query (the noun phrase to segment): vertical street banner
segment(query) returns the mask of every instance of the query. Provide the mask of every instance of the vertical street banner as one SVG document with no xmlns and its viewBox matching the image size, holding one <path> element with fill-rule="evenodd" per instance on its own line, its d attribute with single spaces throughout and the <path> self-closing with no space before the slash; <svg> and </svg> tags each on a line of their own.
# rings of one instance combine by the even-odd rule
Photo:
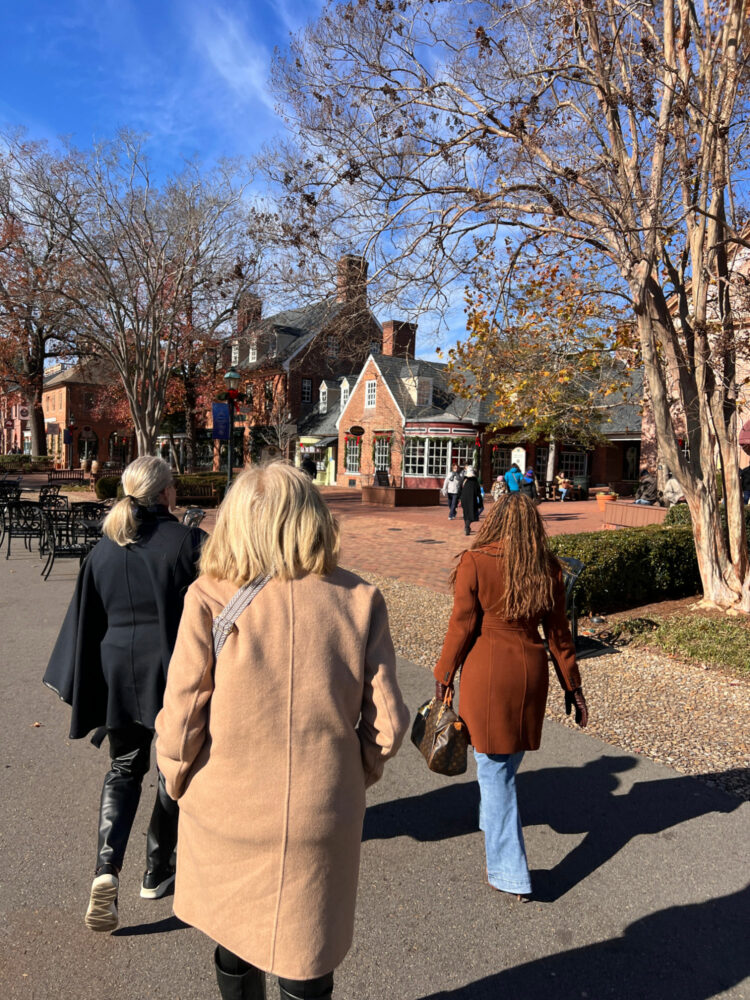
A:
<svg viewBox="0 0 750 1000">
<path fill-rule="evenodd" d="M 229 407 L 227 403 L 214 403 L 212 406 L 212 425 L 213 423 L 212 438 L 215 440 L 229 440 L 229 427 L 230 423 L 229 416 Z"/>
</svg>

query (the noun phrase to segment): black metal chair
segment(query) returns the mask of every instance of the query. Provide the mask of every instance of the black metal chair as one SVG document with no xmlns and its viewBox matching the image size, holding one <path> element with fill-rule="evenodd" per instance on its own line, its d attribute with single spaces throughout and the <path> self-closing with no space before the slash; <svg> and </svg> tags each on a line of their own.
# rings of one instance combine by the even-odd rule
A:
<svg viewBox="0 0 750 1000">
<path fill-rule="evenodd" d="M 44 552 L 47 556 L 47 560 L 41 574 L 46 581 L 48 579 L 55 561 L 59 559 L 77 559 L 80 567 L 97 541 L 88 538 L 78 514 L 71 510 L 54 509 L 43 512 L 47 523 L 44 547 Z"/>
<path fill-rule="evenodd" d="M 12 500 L 5 504 L 3 541 L 7 537 L 7 545 L 6 560 L 10 557 L 12 538 L 23 539 L 27 551 L 32 551 L 32 541 L 36 540 L 38 545 L 42 546 L 46 530 L 46 524 L 43 508 L 36 502 Z"/>
<path fill-rule="evenodd" d="M 570 621 L 571 631 L 574 641 L 578 638 L 578 619 L 574 592 L 576 583 L 585 566 L 583 562 L 572 557 L 560 556 L 559 560 L 562 565 L 566 599 L 566 612 Z"/>
<path fill-rule="evenodd" d="M 60 484 L 53 484 L 49 485 L 44 485 L 39 488 L 39 502 L 43 505 L 51 498 L 55 498 L 59 496 L 61 487 Z"/>
<path fill-rule="evenodd" d="M 182 517 L 181 523 L 186 526 L 191 527 L 198 527 L 206 516 L 204 510 L 199 507 L 188 507 Z"/>
<path fill-rule="evenodd" d="M 75 513 L 78 523 L 78 532 L 85 540 L 93 542 L 98 541 L 102 536 L 102 530 L 103 522 L 111 506 L 111 501 L 83 501 L 71 504 L 71 511 Z"/>
</svg>

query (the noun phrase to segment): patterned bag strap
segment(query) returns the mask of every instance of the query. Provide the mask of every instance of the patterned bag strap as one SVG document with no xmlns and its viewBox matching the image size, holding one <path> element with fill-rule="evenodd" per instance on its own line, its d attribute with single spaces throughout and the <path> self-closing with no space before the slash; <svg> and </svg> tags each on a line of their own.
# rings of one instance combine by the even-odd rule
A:
<svg viewBox="0 0 750 1000">
<path fill-rule="evenodd" d="M 213 635 L 214 655 L 216 661 L 239 616 L 252 602 L 271 578 L 270 575 L 252 581 L 240 588 L 219 614 L 214 618 L 212 627 Z"/>
</svg>

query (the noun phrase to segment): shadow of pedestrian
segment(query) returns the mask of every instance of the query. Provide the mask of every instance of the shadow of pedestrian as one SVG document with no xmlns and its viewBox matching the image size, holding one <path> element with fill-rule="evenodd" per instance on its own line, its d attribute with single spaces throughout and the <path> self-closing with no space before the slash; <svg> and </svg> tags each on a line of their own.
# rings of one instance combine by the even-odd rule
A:
<svg viewBox="0 0 750 1000">
<path fill-rule="evenodd" d="M 650 781 L 634 782 L 625 794 L 617 794 L 620 784 L 618 773 L 637 767 L 637 758 L 603 755 L 579 768 L 568 767 L 521 771 L 518 778 L 519 809 L 524 826 L 545 825 L 562 834 L 585 834 L 584 838 L 559 864 L 549 871 L 532 872 L 535 899 L 548 902 L 556 900 L 618 854 L 635 836 L 660 834 L 669 838 L 671 828 L 709 813 L 731 813 L 742 804 L 740 800 L 705 786 L 693 777 L 673 777 Z"/>
<path fill-rule="evenodd" d="M 636 836 L 661 834 L 669 839 L 672 827 L 713 812 L 729 814 L 741 805 L 741 800 L 706 786 L 693 777 L 674 777 L 633 783 L 627 792 L 618 794 L 621 782 L 618 774 L 638 767 L 637 757 L 603 755 L 581 767 L 559 767 L 520 771 L 517 780 L 519 807 L 524 828 L 542 824 L 561 834 L 584 834 L 583 840 L 552 869 L 532 871 L 535 901 L 552 903 L 617 855 Z M 424 794 L 391 801 L 367 808 L 362 841 L 407 836 L 421 842 L 434 842 L 472 834 L 478 830 L 478 786 L 476 782 L 455 782 Z"/>
<path fill-rule="evenodd" d="M 112 937 L 118 937 L 139 936 L 163 933 L 189 928 L 189 925 L 183 922 L 173 915 L 151 923 L 143 923 L 119 928 L 112 932 Z"/>
<path fill-rule="evenodd" d="M 750 950 L 747 946 L 747 916 L 750 911 L 750 891 L 746 888 L 733 894 L 700 903 L 668 908 L 635 921 L 618 937 L 528 962 L 458 988 L 424 995 L 421 1000 L 510 1000 L 579 1000 L 583 996 L 595 1000 L 664 1000 L 678 997 L 682 1000 L 707 1000 L 741 983 L 750 973 Z"/>
</svg>

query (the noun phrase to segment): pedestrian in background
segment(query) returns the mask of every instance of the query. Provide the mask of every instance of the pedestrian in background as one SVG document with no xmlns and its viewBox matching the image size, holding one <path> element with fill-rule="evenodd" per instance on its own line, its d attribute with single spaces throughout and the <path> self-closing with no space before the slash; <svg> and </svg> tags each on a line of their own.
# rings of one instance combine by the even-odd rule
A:
<svg viewBox="0 0 750 1000">
<path fill-rule="evenodd" d="M 463 481 L 463 475 L 459 470 L 458 463 L 453 463 L 451 469 L 446 476 L 441 491 L 442 495 L 448 499 L 449 503 L 449 519 L 455 519 L 457 506 L 460 498 L 461 488 Z"/>
<path fill-rule="evenodd" d="M 533 468 L 529 467 L 523 477 L 520 487 L 520 492 L 531 500 L 535 502 L 538 498 L 538 492 L 535 475 Z"/>
<path fill-rule="evenodd" d="M 117 928 L 119 879 L 125 852 L 139 802 L 143 777 L 148 771 L 156 715 L 161 708 L 168 666 L 178 629 L 185 592 L 197 575 L 197 563 L 205 533 L 199 528 L 186 528 L 169 512 L 177 496 L 170 467 L 160 458 L 148 456 L 136 459 L 125 470 L 121 479 L 125 496 L 115 504 L 103 523 L 103 536 L 86 559 L 43 680 L 72 707 L 70 738 L 79 739 L 98 728 L 94 741 L 98 747 L 107 737 L 111 762 L 102 789 L 95 870 L 85 922 L 91 931 L 109 931 Z M 160 898 L 174 882 L 173 854 L 177 835 L 177 809 L 159 774 L 157 793 L 146 840 L 147 865 L 141 888 L 143 898 Z"/>
<path fill-rule="evenodd" d="M 659 499 L 659 492 L 655 476 L 645 467 L 641 469 L 639 480 L 639 485 L 635 494 L 634 503 L 644 505 L 654 505 L 658 503 Z"/>
<path fill-rule="evenodd" d="M 461 503 L 466 536 L 471 534 L 471 525 L 474 521 L 478 521 L 481 507 L 481 493 L 480 486 L 473 466 L 468 465 L 465 469 L 461 490 Z"/>
<path fill-rule="evenodd" d="M 215 965 L 220 994 L 226 1000 L 259 1000 L 265 996 L 264 971 L 278 975 L 282 1000 L 332 997 L 334 968 L 344 959 L 352 940 L 366 787 L 379 780 L 386 760 L 396 753 L 410 720 L 397 683 L 395 655 L 384 601 L 378 589 L 338 567 L 339 528 L 317 489 L 301 471 L 283 463 L 252 467 L 239 476 L 221 506 L 215 528 L 202 556 L 200 577 L 189 590 L 157 728 L 157 759 L 171 795 L 180 801 L 180 844 L 174 905 L 176 915 L 216 940 Z M 214 663 L 212 623 L 243 586 L 253 581 L 257 597 L 238 617 Z"/>
<path fill-rule="evenodd" d="M 495 502 L 499 499 L 500 496 L 508 492 L 508 489 L 503 476 L 499 474 L 493 484 L 491 492 L 492 497 Z"/>
<path fill-rule="evenodd" d="M 532 891 L 516 795 L 515 776 L 525 752 L 539 749 L 547 698 L 549 672 L 547 654 L 538 626 L 542 624 L 565 697 L 567 711 L 575 707 L 577 723 L 585 727 L 588 715 L 576 661 L 575 649 L 565 611 L 565 591 L 561 565 L 549 549 L 543 522 L 532 500 L 518 492 L 501 496 L 490 511 L 471 548 L 463 554 L 452 576 L 454 603 L 441 655 L 434 669 L 437 697 L 442 699 L 461 667 L 459 711 L 475 753 L 480 791 L 480 828 L 484 831 L 488 882 L 497 889 L 524 896 Z"/>
<path fill-rule="evenodd" d="M 523 478 L 523 476 L 519 467 L 516 463 L 513 463 L 505 474 L 505 481 L 509 492 L 519 492 Z"/>
<path fill-rule="evenodd" d="M 667 507 L 673 506 L 679 503 L 684 503 L 685 499 L 684 492 L 673 474 L 668 469 L 667 474 L 667 478 L 662 496 Z"/>
</svg>

